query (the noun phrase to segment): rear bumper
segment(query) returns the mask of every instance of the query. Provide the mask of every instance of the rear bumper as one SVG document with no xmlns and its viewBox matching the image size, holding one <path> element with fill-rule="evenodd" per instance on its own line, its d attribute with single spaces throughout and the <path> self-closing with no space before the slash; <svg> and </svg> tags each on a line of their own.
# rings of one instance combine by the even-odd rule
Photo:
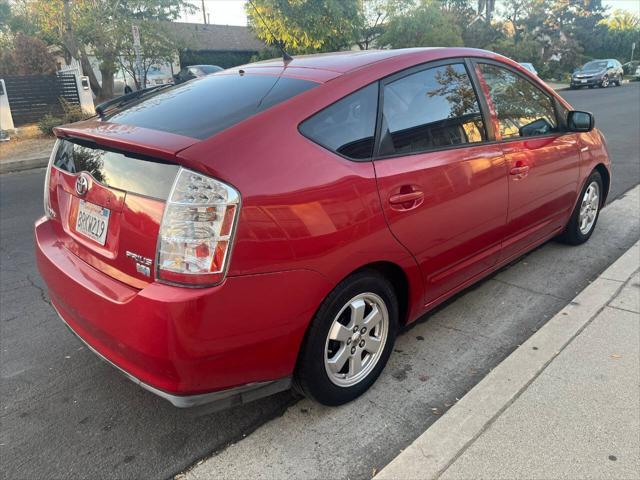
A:
<svg viewBox="0 0 640 480">
<path fill-rule="evenodd" d="M 319 273 L 305 270 L 227 278 L 220 286 L 203 289 L 191 289 L 153 283 L 141 290 L 134 289 L 93 268 L 65 249 L 58 240 L 56 222 L 43 218 L 36 223 L 35 232 L 37 265 L 48 288 L 52 303 L 67 326 L 93 351 L 142 387 L 168 400 L 178 407 L 187 407 L 218 400 L 233 404 L 250 400 L 288 387 L 306 327 L 321 300 L 332 287 Z"/>
</svg>

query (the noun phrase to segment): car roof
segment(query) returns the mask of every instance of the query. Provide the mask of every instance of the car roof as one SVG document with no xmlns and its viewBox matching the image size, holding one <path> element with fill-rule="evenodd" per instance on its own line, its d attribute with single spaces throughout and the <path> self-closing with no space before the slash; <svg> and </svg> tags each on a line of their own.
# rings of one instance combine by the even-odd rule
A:
<svg viewBox="0 0 640 480">
<path fill-rule="evenodd" d="M 411 56 L 416 57 L 416 63 L 420 63 L 422 56 L 427 61 L 464 56 L 498 57 L 495 53 L 471 48 L 445 47 L 426 47 L 422 48 L 413 48 L 386 50 L 373 50 L 351 51 L 305 55 L 296 56 L 284 65 L 282 58 L 276 58 L 253 63 L 226 70 L 227 73 L 236 73 L 240 72 L 285 75 L 301 78 L 322 83 L 350 72 L 383 62 L 392 61 Z"/>
</svg>

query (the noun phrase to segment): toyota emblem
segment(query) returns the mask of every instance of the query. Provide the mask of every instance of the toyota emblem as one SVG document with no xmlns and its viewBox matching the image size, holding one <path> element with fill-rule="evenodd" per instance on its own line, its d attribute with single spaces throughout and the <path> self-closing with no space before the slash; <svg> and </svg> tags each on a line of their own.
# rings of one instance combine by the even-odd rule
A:
<svg viewBox="0 0 640 480">
<path fill-rule="evenodd" d="M 85 195 L 88 190 L 89 184 L 87 177 L 83 175 L 80 175 L 77 179 L 75 185 L 75 189 L 78 195 L 81 196 Z"/>
</svg>

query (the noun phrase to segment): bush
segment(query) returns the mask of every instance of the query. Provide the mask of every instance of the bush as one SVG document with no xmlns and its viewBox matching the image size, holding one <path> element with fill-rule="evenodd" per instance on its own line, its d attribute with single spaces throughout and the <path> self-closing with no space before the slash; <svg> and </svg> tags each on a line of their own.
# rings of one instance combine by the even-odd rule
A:
<svg viewBox="0 0 640 480">
<path fill-rule="evenodd" d="M 73 104 L 62 98 L 59 99 L 62 110 L 62 116 L 55 116 L 51 114 L 48 114 L 42 117 L 38 124 L 39 130 L 44 134 L 49 135 L 53 135 L 53 128 L 58 126 L 76 122 L 89 118 L 91 115 L 84 112 L 79 105 Z"/>
<path fill-rule="evenodd" d="M 53 135 L 53 128 L 66 123 L 62 118 L 54 116 L 50 114 L 47 114 L 42 117 L 38 123 L 38 127 L 40 131 L 44 134 L 49 135 Z"/>
<path fill-rule="evenodd" d="M 32 37 L 20 32 L 18 32 L 13 41 L 13 45 L 3 48 L 0 57 L 0 75 L 49 75 L 56 73 L 56 64 L 55 57 L 50 53 L 46 44 L 39 39 Z"/>
<path fill-rule="evenodd" d="M 63 112 L 63 118 L 64 123 L 72 123 L 87 119 L 92 115 L 85 113 L 79 105 L 73 104 L 61 97 L 60 102 Z"/>
</svg>

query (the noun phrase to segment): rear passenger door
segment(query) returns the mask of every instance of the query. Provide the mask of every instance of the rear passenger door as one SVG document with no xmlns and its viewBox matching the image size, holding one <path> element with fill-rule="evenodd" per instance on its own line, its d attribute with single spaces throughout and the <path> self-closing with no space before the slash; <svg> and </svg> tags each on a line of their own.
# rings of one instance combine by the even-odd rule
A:
<svg viewBox="0 0 640 480">
<path fill-rule="evenodd" d="M 496 137 L 501 143 L 509 174 L 509 211 L 503 249 L 503 258 L 515 257 L 527 250 L 533 245 L 561 230 L 568 219 L 577 195 L 579 171 L 579 148 L 576 134 L 563 132 L 562 118 L 556 113 L 559 107 L 551 96 L 519 73 L 503 65 L 478 60 L 477 69 L 481 85 L 486 91 L 489 104 L 497 122 Z"/>
<path fill-rule="evenodd" d="M 404 71 L 382 81 L 380 92 L 379 137 L 374 163 L 382 205 L 389 225 L 394 235 L 417 259 L 426 281 L 425 299 L 428 304 L 471 281 L 495 264 L 499 255 L 507 213 L 508 196 L 506 167 L 500 144 L 488 143 L 488 126 L 463 59 L 434 63 Z"/>
</svg>

